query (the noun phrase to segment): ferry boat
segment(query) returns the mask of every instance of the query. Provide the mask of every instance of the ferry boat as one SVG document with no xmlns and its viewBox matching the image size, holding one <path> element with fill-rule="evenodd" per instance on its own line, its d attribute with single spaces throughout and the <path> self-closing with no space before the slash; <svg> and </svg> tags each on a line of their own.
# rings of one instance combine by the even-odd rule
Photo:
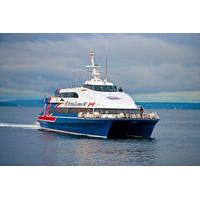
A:
<svg viewBox="0 0 200 200">
<path fill-rule="evenodd" d="M 120 88 L 118 88 L 112 83 L 107 81 L 107 79 L 103 79 L 99 71 L 99 66 L 94 61 L 95 56 L 93 51 L 90 52 L 91 65 L 86 66 L 90 71 L 91 77 L 80 87 L 59 89 L 55 91 L 55 95 L 44 99 L 44 107 L 37 119 L 40 125 L 41 130 L 51 131 L 70 134 L 112 139 L 115 138 L 122 138 L 139 137 L 150 138 L 154 127 L 159 120 L 157 113 L 145 113 L 143 109 L 137 105 L 133 99 Z"/>
</svg>

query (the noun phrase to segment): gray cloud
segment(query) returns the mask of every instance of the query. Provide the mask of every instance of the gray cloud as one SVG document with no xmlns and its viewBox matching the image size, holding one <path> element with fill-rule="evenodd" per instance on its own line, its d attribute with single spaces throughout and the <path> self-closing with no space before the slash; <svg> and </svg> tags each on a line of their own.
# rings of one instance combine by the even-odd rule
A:
<svg viewBox="0 0 200 200">
<path fill-rule="evenodd" d="M 131 93 L 150 93 L 166 91 L 187 91 L 200 90 L 200 46 L 192 43 L 181 43 L 180 40 L 178 42 L 165 40 L 160 36 L 150 37 L 146 33 L 145 35 L 133 34 L 77 34 L 71 35 L 65 34 L 60 40 L 59 36 L 56 40 L 56 34 L 53 38 L 43 36 L 42 40 L 35 37 L 31 39 L 20 37 L 20 40 L 10 40 L 8 36 L 7 40 L 0 39 L 0 91 L 9 97 L 9 91 L 19 91 L 19 93 L 23 91 L 33 91 L 33 94 L 39 95 L 45 92 L 52 92 L 57 88 L 71 86 L 75 84 L 81 84 L 88 77 L 87 70 L 83 67 L 89 63 L 88 53 L 91 48 L 95 49 L 97 62 L 104 65 L 106 55 L 108 56 L 109 72 L 109 78 L 113 81 L 122 86 Z M 22 97 L 26 96 L 23 92 Z M 189 33 L 186 38 L 189 38 Z"/>
</svg>

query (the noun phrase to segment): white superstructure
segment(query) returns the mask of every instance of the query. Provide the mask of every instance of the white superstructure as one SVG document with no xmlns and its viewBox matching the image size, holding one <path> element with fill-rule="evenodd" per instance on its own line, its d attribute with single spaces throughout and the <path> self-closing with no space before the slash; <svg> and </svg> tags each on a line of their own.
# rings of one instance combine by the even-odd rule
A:
<svg viewBox="0 0 200 200">
<path fill-rule="evenodd" d="M 60 89 L 58 92 L 61 95 L 56 95 L 55 97 L 51 97 L 50 102 L 51 103 L 56 103 L 60 102 L 62 103 L 58 106 L 61 107 L 85 107 L 100 108 L 123 109 L 138 109 L 138 108 L 134 101 L 129 95 L 122 91 L 119 91 L 116 86 L 112 83 L 107 81 L 108 80 L 102 80 L 101 75 L 98 69 L 101 66 L 95 65 L 94 60 L 94 52 L 91 51 L 90 54 L 91 61 L 91 65 L 86 67 L 90 69 L 91 77 L 91 79 L 86 81 L 82 87 Z M 76 97 L 70 97 L 69 96 L 64 94 L 70 94 L 74 93 L 77 94 Z"/>
</svg>

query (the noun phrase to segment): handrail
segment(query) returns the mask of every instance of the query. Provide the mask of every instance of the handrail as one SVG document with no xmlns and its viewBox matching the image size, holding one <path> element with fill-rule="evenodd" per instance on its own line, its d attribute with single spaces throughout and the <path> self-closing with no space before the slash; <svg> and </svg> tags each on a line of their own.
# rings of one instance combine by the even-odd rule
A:
<svg viewBox="0 0 200 200">
<path fill-rule="evenodd" d="M 101 114 L 97 112 L 89 113 L 88 111 L 87 113 L 79 112 L 78 115 L 78 117 L 83 118 L 104 118 L 121 119 L 159 119 L 159 117 L 157 113 L 156 112 L 154 113 L 143 113 L 142 115 L 140 114 L 130 114 L 126 113 L 114 114 Z"/>
</svg>

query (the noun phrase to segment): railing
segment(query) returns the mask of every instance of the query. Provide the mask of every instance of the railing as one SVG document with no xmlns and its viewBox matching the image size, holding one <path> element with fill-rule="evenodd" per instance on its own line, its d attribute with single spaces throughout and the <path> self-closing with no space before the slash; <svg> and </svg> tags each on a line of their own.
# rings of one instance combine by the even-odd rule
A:
<svg viewBox="0 0 200 200">
<path fill-rule="evenodd" d="M 87 112 L 88 113 L 79 112 L 78 115 L 79 118 L 103 118 L 107 119 L 105 118 L 116 119 L 159 119 L 159 117 L 157 113 L 156 112 L 154 113 L 150 112 L 152 113 L 135 114 L 122 113 L 116 114 L 100 114 L 99 112 L 95 112 L 91 113 Z"/>
</svg>

